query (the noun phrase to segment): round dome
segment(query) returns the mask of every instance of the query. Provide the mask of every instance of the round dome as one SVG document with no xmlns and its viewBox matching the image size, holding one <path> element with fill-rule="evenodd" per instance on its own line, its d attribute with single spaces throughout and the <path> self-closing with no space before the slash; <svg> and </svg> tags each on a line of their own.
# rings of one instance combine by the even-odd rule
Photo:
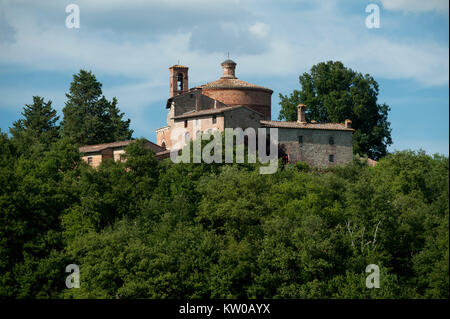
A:
<svg viewBox="0 0 450 319">
<path fill-rule="evenodd" d="M 224 61 L 220 64 L 222 65 L 227 64 L 232 64 L 236 65 L 236 63 L 230 59 L 228 59 Z"/>
<path fill-rule="evenodd" d="M 200 86 L 203 94 L 221 102 L 229 106 L 244 105 L 264 115 L 265 119 L 271 119 L 271 96 L 273 91 L 270 89 L 237 79 L 235 75 L 235 69 L 236 63 L 231 60 L 227 60 L 221 63 L 223 70 L 223 76 L 218 80 Z"/>
</svg>

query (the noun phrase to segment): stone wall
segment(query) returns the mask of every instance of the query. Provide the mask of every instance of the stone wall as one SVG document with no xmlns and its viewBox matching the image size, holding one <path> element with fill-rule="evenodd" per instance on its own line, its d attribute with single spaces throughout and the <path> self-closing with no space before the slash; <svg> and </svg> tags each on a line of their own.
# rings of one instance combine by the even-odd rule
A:
<svg viewBox="0 0 450 319">
<path fill-rule="evenodd" d="M 84 156 L 82 156 L 82 160 L 86 162 L 87 163 L 89 163 L 89 158 L 92 158 L 91 163 L 90 165 L 95 168 L 96 167 L 98 167 L 102 161 L 102 155 L 99 153 L 95 153 L 97 154 L 91 154 Z"/>
<path fill-rule="evenodd" d="M 209 97 L 202 94 L 200 90 L 197 90 L 180 95 L 173 98 L 173 103 L 175 107 L 173 111 L 172 116 L 178 116 L 184 114 L 188 112 L 197 111 L 216 108 L 222 108 L 227 106 L 219 101 L 215 101 Z"/>
<path fill-rule="evenodd" d="M 189 133 L 189 136 L 191 140 L 195 139 L 197 130 L 203 132 L 209 130 L 216 130 L 223 131 L 225 126 L 224 125 L 224 114 L 216 114 L 216 123 L 213 123 L 213 115 L 209 114 L 210 115 L 205 115 L 194 118 L 181 119 L 175 120 L 173 126 L 157 130 L 157 144 L 161 146 L 164 142 L 167 149 L 172 149 L 173 145 L 172 146 L 171 136 L 172 132 L 175 128 L 184 130 L 185 133 Z M 187 121 L 187 127 L 185 127 L 185 121 Z"/>
<path fill-rule="evenodd" d="M 249 127 L 252 127 L 256 129 L 260 126 L 260 120 L 264 120 L 263 116 L 256 113 L 251 110 L 244 108 L 239 108 L 224 112 L 224 121 L 225 119 L 224 128 L 236 128 L 238 127 L 244 130 Z"/>
<path fill-rule="evenodd" d="M 305 162 L 312 166 L 325 167 L 344 164 L 352 161 L 353 157 L 352 135 L 352 131 L 326 130 L 295 128 L 278 128 L 278 136 L 279 144 L 284 148 L 289 157 L 289 162 L 294 163 L 300 161 Z M 330 146 L 329 139 L 332 136 L 334 140 L 334 144 Z M 299 136 L 303 136 L 303 143 L 299 144 Z M 330 155 L 334 155 L 334 162 L 330 162 Z"/>
</svg>

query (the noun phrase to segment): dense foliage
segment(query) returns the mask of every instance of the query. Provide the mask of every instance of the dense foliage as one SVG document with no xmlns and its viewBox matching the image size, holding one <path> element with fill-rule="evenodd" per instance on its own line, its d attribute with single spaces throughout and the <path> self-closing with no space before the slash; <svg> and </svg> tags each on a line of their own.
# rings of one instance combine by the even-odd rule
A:
<svg viewBox="0 0 450 319">
<path fill-rule="evenodd" d="M 102 94 L 102 85 L 91 72 L 89 72 L 81 69 L 79 73 L 74 75 L 70 88 L 70 92 L 65 95 L 68 99 L 63 110 L 64 118 L 62 124 L 62 135 L 67 136 L 72 138 L 74 142 L 84 145 L 88 145 L 118 141 L 131 139 L 133 131 L 129 129 L 130 120 L 122 120 L 123 115 L 117 107 L 117 99 L 114 97 L 110 102 Z"/>
<path fill-rule="evenodd" d="M 376 160 L 387 154 L 387 146 L 392 144 L 390 124 L 388 118 L 389 107 L 385 104 L 378 104 L 377 99 L 379 91 L 378 83 L 368 74 L 364 75 L 346 67 L 340 62 L 329 61 L 318 63 L 312 67 L 310 73 L 304 73 L 298 77 L 302 90 L 294 90 L 289 96 L 280 94 L 280 102 L 281 108 L 279 116 L 280 120 L 297 121 L 297 107 L 299 103 L 307 104 L 306 117 L 308 121 L 314 120 L 320 123 L 332 122 L 337 123 L 342 123 L 347 119 L 353 120 L 352 126 L 355 130 L 353 147 L 355 154 L 366 155 Z"/>
<path fill-rule="evenodd" d="M 13 127 L 9 129 L 13 137 L 13 141 L 18 151 L 22 154 L 27 154 L 30 156 L 34 153 L 39 153 L 47 149 L 48 146 L 59 138 L 59 126 L 56 124 L 59 119 L 56 111 L 52 107 L 52 101 L 45 103 L 43 98 L 38 96 L 33 96 L 33 104 L 29 104 L 25 105 L 23 113 L 23 119 L 20 119 L 13 123 Z"/>
<path fill-rule="evenodd" d="M 279 170 L 273 175 L 260 175 L 260 163 L 206 164 L 173 163 L 169 160 L 157 161 L 142 139 L 128 145 L 125 162 L 104 161 L 96 170 L 81 160 L 77 145 L 131 138 L 131 132 L 115 105 L 101 96 L 101 86 L 90 72 L 81 71 L 74 78 L 64 113 L 61 137 L 52 103 L 37 97 L 25 107 L 22 119 L 14 123 L 10 137 L 0 131 L 0 298 L 449 298 L 449 159 L 439 155 L 429 156 L 423 152 L 403 151 L 387 155 L 373 168 L 358 159 L 346 166 L 319 171 L 302 162 L 295 165 L 279 163 Z M 66 289 L 66 267 L 69 263 L 80 266 L 80 288 Z M 380 267 L 380 288 L 368 289 L 365 284 L 369 263 Z"/>
<path fill-rule="evenodd" d="M 448 231 L 449 211 L 448 158 L 436 155 L 432 157 L 420 152 L 403 151 L 388 155 L 374 168 L 357 161 L 347 166 L 320 172 L 303 164 L 282 166 L 274 175 L 261 175 L 255 165 L 223 164 L 174 164 L 168 160 L 159 163 L 140 140 L 128 146 L 126 163 L 106 161 L 96 170 L 82 162 L 72 142 L 65 138 L 56 141 L 36 160 L 18 156 L 13 144 L 5 134 L 0 134 L 0 296 L 18 298 L 256 298 L 447 298 L 449 291 L 449 264 Z M 65 267 L 70 264 L 80 265 L 81 288 L 65 288 Z M 381 272 L 379 289 L 368 289 L 365 285 L 367 264 L 378 264 Z"/>
</svg>

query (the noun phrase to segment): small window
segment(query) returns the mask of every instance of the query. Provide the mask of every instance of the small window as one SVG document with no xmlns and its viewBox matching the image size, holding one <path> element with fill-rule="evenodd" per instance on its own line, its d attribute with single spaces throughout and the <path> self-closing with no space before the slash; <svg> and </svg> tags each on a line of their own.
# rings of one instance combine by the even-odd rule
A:
<svg viewBox="0 0 450 319">
<path fill-rule="evenodd" d="M 216 115 L 213 115 L 212 119 L 212 123 L 215 124 L 217 123 L 217 120 Z"/>
<path fill-rule="evenodd" d="M 329 162 L 332 163 L 334 162 L 334 156 L 335 155 L 331 154 L 329 156 Z"/>
<path fill-rule="evenodd" d="M 166 147 L 166 143 L 163 141 L 161 145 L 161 147 L 165 149 Z"/>
<path fill-rule="evenodd" d="M 298 142 L 301 146 L 303 143 L 303 136 L 298 136 Z"/>
<path fill-rule="evenodd" d="M 332 145 L 334 144 L 334 138 L 335 137 L 331 136 L 329 138 L 329 144 Z"/>
<path fill-rule="evenodd" d="M 192 94 L 190 94 L 190 98 L 193 98 L 194 95 Z"/>
<path fill-rule="evenodd" d="M 184 122 L 184 127 L 187 128 L 188 126 L 188 122 L 186 119 Z"/>
<path fill-rule="evenodd" d="M 88 157 L 87 160 L 88 164 L 91 165 L 92 165 L 92 162 L 93 158 L 92 157 Z"/>
</svg>

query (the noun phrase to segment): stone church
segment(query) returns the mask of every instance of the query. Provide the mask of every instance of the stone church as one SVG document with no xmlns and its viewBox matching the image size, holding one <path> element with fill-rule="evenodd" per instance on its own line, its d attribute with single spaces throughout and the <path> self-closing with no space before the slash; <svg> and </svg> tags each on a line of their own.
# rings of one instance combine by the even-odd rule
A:
<svg viewBox="0 0 450 319">
<path fill-rule="evenodd" d="M 172 147 L 171 132 L 178 127 L 186 131 L 185 140 L 195 139 L 197 132 L 204 132 L 214 130 L 224 131 L 225 128 L 277 128 L 278 132 L 279 149 L 288 162 L 293 163 L 300 161 L 305 162 L 312 166 L 325 167 L 342 164 L 352 161 L 353 157 L 353 151 L 352 142 L 354 129 L 351 128 L 351 121 L 347 120 L 343 123 L 308 123 L 305 116 L 306 106 L 301 103 L 298 107 L 298 121 L 292 122 L 271 120 L 271 98 L 273 90 L 241 80 L 236 77 L 236 63 L 229 59 L 222 63 L 222 76 L 217 80 L 197 87 L 189 88 L 188 75 L 188 66 L 174 65 L 169 68 L 170 74 L 170 95 L 165 107 L 167 111 L 167 118 L 166 125 L 156 130 L 156 144 L 148 141 L 148 147 L 152 149 L 159 159 L 167 158 Z M 116 160 L 121 160 L 121 155 L 129 141 L 80 147 L 84 160 L 94 166 L 98 165 L 104 157 L 103 153 Z"/>
</svg>

